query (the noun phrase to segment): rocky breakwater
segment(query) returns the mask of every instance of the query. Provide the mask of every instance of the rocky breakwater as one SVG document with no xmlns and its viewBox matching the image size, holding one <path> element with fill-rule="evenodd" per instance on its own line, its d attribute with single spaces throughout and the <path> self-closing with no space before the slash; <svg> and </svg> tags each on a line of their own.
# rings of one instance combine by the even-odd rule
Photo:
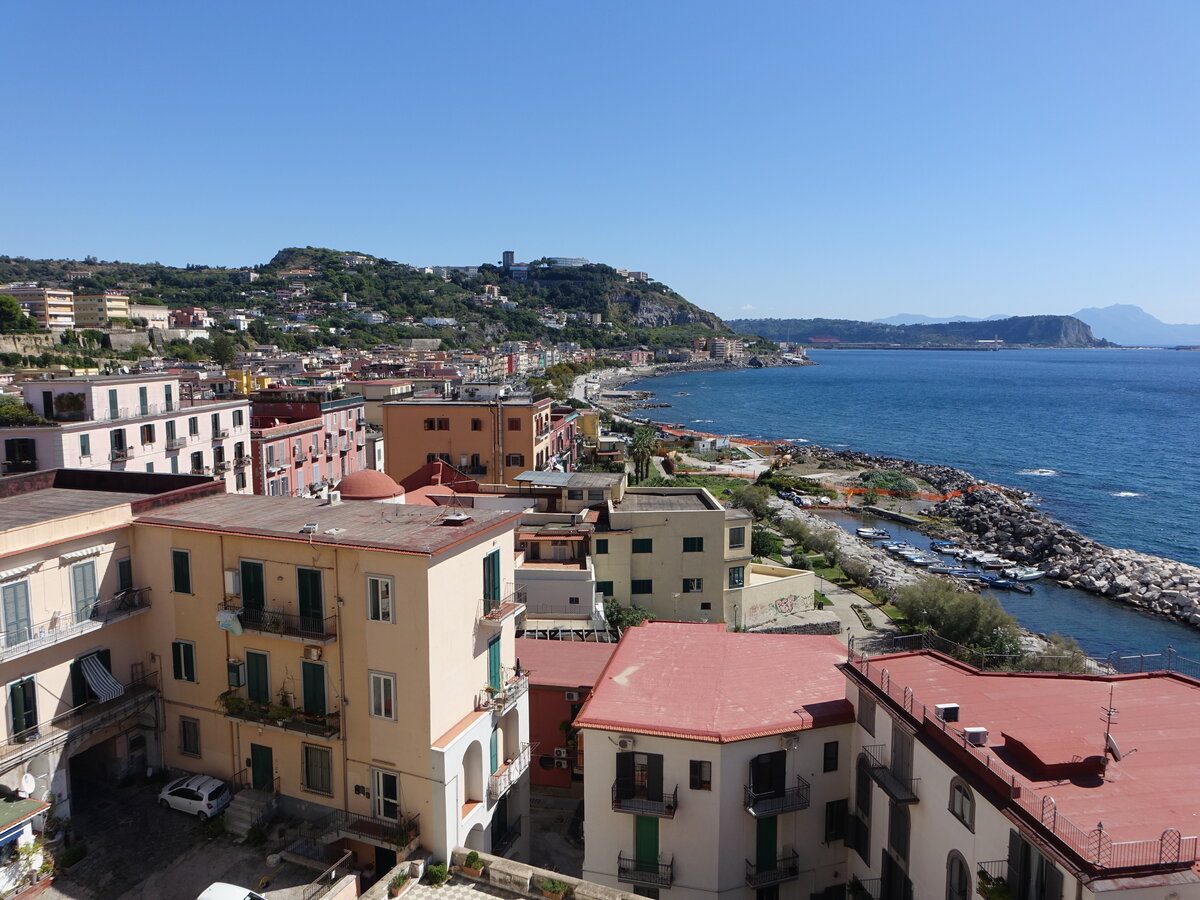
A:
<svg viewBox="0 0 1200 900">
<path fill-rule="evenodd" d="M 1200 568 L 1127 549 L 1113 549 L 1090 539 L 1022 505 L 1023 493 L 999 489 L 979 490 L 933 505 L 929 514 L 950 519 L 967 537 L 969 542 L 1022 564 L 1035 565 L 1065 584 L 1200 626 Z"/>
</svg>

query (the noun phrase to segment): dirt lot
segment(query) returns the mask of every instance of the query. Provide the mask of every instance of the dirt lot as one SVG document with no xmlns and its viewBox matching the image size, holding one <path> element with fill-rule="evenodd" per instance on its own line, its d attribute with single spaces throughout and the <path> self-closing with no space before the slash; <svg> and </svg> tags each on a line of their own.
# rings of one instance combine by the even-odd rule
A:
<svg viewBox="0 0 1200 900">
<path fill-rule="evenodd" d="M 264 894 L 270 900 L 291 900 L 300 896 L 299 886 L 309 883 L 317 873 L 287 864 L 270 869 L 265 862 L 266 850 L 237 845 L 227 836 L 209 838 L 196 820 L 178 811 L 162 809 L 156 803 L 159 785 L 140 785 L 122 788 L 94 785 L 75 786 L 75 807 L 72 823 L 76 839 L 87 844 L 87 856 L 59 877 L 41 897 L 56 900 L 194 900 L 210 883 L 220 880 L 254 889 L 265 875 L 272 878 Z"/>
</svg>

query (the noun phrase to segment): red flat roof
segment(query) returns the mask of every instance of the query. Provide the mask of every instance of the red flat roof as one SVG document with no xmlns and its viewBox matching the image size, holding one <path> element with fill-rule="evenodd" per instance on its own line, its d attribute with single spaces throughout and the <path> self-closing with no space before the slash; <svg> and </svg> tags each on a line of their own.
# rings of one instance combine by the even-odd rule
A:
<svg viewBox="0 0 1200 900">
<path fill-rule="evenodd" d="M 1039 796 L 1052 796 L 1058 811 L 1086 833 L 1102 822 L 1113 842 L 1157 839 L 1166 828 L 1176 828 L 1185 836 L 1200 834 L 1200 782 L 1196 778 L 1195 755 L 1200 744 L 1200 682 L 1168 672 L 1120 676 L 1023 674 L 980 671 L 937 654 L 913 653 L 871 658 L 872 671 L 888 670 L 893 697 L 910 687 L 918 710 L 942 703 L 959 703 L 960 717 L 954 728 L 987 727 L 987 745 L 979 754 L 1014 770 Z M 1061 765 L 1104 756 L 1106 720 L 1103 710 L 1109 709 L 1110 705 L 1118 710 L 1110 730 L 1124 758 L 1119 762 L 1110 757 L 1103 777 L 1039 779 L 1036 764 Z M 1021 756 L 1020 744 L 1033 756 Z"/>
<path fill-rule="evenodd" d="M 653 622 L 627 631 L 575 723 L 579 726 L 715 742 L 726 742 L 853 721 L 853 706 L 845 699 L 846 684 L 835 664 L 846 659 L 846 647 L 832 636 L 756 634 L 727 632 L 724 624 Z"/>
<path fill-rule="evenodd" d="M 579 687 L 593 687 L 618 646 L 614 643 L 549 640 L 538 640 L 519 637 L 516 641 L 516 656 L 520 661 L 523 670 L 528 670 L 531 687 L 547 686 L 571 689 Z"/>
</svg>

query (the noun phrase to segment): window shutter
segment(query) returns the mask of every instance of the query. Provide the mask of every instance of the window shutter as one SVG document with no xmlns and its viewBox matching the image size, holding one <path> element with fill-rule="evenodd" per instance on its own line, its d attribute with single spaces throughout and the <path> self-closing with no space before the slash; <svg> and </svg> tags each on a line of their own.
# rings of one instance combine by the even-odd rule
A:
<svg viewBox="0 0 1200 900">
<path fill-rule="evenodd" d="M 647 799 L 654 802 L 661 802 L 663 795 L 663 759 L 661 755 L 652 755 L 648 757 L 647 772 Z"/>
<path fill-rule="evenodd" d="M 1007 881 L 1015 900 L 1026 900 L 1027 893 L 1022 868 L 1023 857 L 1022 848 L 1023 842 L 1016 830 L 1010 830 L 1007 863 Z"/>
<path fill-rule="evenodd" d="M 1042 859 L 1043 873 L 1043 888 L 1040 900 L 1061 900 L 1063 885 L 1063 875 L 1049 860 Z"/>
<path fill-rule="evenodd" d="M 621 752 L 616 755 L 616 790 L 618 799 L 632 798 L 634 790 L 634 754 L 629 752 Z"/>
</svg>

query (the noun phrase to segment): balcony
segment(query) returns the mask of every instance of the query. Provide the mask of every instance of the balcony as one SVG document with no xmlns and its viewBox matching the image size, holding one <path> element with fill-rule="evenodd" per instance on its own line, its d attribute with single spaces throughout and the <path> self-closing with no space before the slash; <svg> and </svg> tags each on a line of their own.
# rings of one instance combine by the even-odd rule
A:
<svg viewBox="0 0 1200 900">
<path fill-rule="evenodd" d="M 238 468 L 244 468 L 251 465 L 252 461 L 250 457 L 242 456 L 234 458 L 234 466 Z"/>
<path fill-rule="evenodd" d="M 166 442 L 166 448 L 168 451 L 173 450 L 178 450 L 184 448 L 187 444 L 187 438 L 169 438 Z"/>
<path fill-rule="evenodd" d="M 772 816 L 788 812 L 807 809 L 810 802 L 810 785 L 803 777 L 797 776 L 795 786 L 786 788 L 780 792 L 770 791 L 754 792 L 750 786 L 744 786 L 744 804 L 747 811 L 755 818 Z"/>
<path fill-rule="evenodd" d="M 490 801 L 494 802 L 506 793 L 524 774 L 528 769 L 532 753 L 537 744 L 522 743 L 519 753 L 489 777 L 488 792 Z"/>
<path fill-rule="evenodd" d="M 228 718 L 250 722 L 262 726 L 278 728 L 288 732 L 329 739 L 337 738 L 340 733 L 340 717 L 338 713 L 312 713 L 279 704 L 255 702 L 232 690 L 220 695 L 218 701 Z"/>
<path fill-rule="evenodd" d="M 612 788 L 612 810 L 639 815 L 673 819 L 677 808 L 678 785 L 670 794 L 664 793 L 656 797 L 646 796 L 648 792 L 635 786 L 614 781 Z"/>
<path fill-rule="evenodd" d="M 226 461 L 220 461 L 215 464 L 214 471 L 219 474 L 228 473 L 232 467 L 230 462 Z"/>
<path fill-rule="evenodd" d="M 745 882 L 748 887 L 758 889 L 780 884 L 798 878 L 799 872 L 798 854 L 794 851 L 789 851 L 785 849 L 784 854 L 774 861 L 770 867 L 757 865 L 747 860 Z"/>
<path fill-rule="evenodd" d="M 328 644 L 337 639 L 337 621 L 334 615 L 322 617 L 304 616 L 277 609 L 250 607 L 243 606 L 239 601 L 228 597 L 221 605 L 220 609 L 237 615 L 243 630 L 311 643 Z"/>
<path fill-rule="evenodd" d="M 460 471 L 469 476 L 487 476 L 488 467 L 485 465 L 472 466 L 460 467 Z"/>
<path fill-rule="evenodd" d="M 132 457 L 133 453 L 132 448 L 123 448 L 119 449 L 112 449 L 109 455 L 110 462 L 123 462 Z"/>
<path fill-rule="evenodd" d="M 0 632 L 0 662 L 11 660 L 61 642 L 96 630 L 108 623 L 129 617 L 149 608 L 149 588 L 137 588 L 119 592 L 107 600 L 97 600 L 88 607 L 55 615 L 44 621 L 21 627 Z"/>
<path fill-rule="evenodd" d="M 618 881 L 644 886 L 670 888 L 673 878 L 673 857 L 668 858 L 665 862 L 661 856 L 657 862 L 640 861 L 635 858 L 618 853 Z"/>
<path fill-rule="evenodd" d="M 419 815 L 403 816 L 395 820 L 337 810 L 319 820 L 303 827 L 302 834 L 313 841 L 326 844 L 342 838 L 359 840 L 375 846 L 404 850 L 420 838 Z"/>
<path fill-rule="evenodd" d="M 192 467 L 189 474 L 196 475 L 211 475 L 212 471 L 211 467 L 206 466 L 202 467 Z"/>
<path fill-rule="evenodd" d="M 158 694 L 158 672 L 153 672 L 136 681 L 123 685 L 124 694 L 106 702 L 93 701 L 71 709 L 39 725 L 11 735 L 5 744 L 0 745 L 0 772 L 7 772 L 35 757 L 71 742 L 78 742 L 95 733 L 128 717 L 135 715 L 151 705 Z"/>
<path fill-rule="evenodd" d="M 230 437 L 231 433 L 229 429 L 217 429 L 213 431 L 212 440 L 214 441 L 227 439 Z"/>
<path fill-rule="evenodd" d="M 4 463 L 4 474 L 17 474 L 38 471 L 37 459 L 16 459 L 14 460 L 6 460 Z"/>
<path fill-rule="evenodd" d="M 858 879 L 853 877 L 846 887 L 846 894 L 847 900 L 880 900 L 882 889 L 882 878 Z"/>
<path fill-rule="evenodd" d="M 902 776 L 893 771 L 890 765 L 884 762 L 885 746 L 881 744 L 862 747 L 866 757 L 871 777 L 894 802 L 901 803 L 917 803 L 919 798 L 915 791 L 918 779 Z"/>
<path fill-rule="evenodd" d="M 483 598 L 480 602 L 479 612 L 477 617 L 480 624 L 498 626 L 525 610 L 526 593 L 525 584 L 511 585 L 511 590 L 507 594 L 495 599 Z"/>
<path fill-rule="evenodd" d="M 524 672 L 516 672 L 505 668 L 501 670 L 501 684 L 498 688 L 490 685 L 484 688 L 476 698 L 476 710 L 491 709 L 494 713 L 500 714 L 509 706 L 513 704 L 528 691 L 529 683 L 528 674 Z"/>
</svg>

